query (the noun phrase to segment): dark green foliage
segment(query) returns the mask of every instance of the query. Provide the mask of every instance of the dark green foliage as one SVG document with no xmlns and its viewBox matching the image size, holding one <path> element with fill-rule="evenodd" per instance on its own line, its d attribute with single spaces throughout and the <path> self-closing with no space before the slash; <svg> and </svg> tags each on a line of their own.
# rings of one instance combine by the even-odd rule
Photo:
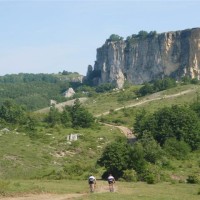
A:
<svg viewBox="0 0 200 200">
<path fill-rule="evenodd" d="M 200 105 L 199 98 L 199 94 L 197 94 L 197 101 L 191 104 L 190 107 L 193 111 L 195 111 L 199 118 L 200 118 Z"/>
<path fill-rule="evenodd" d="M 112 84 L 110 83 L 104 83 L 106 84 L 102 84 L 98 86 L 97 86 L 95 91 L 98 93 L 102 93 L 105 92 L 110 91 L 116 87 Z"/>
<path fill-rule="evenodd" d="M 142 144 L 144 151 L 144 157 L 146 161 L 154 164 L 162 158 L 163 154 L 163 152 L 159 144 L 154 139 L 150 134 L 146 134 L 138 141 Z"/>
<path fill-rule="evenodd" d="M 16 104 L 12 101 L 5 101 L 1 107 L 0 108 L 0 118 L 4 120 L 5 120 L 5 122 L 13 124 L 25 124 L 26 120 L 26 116 L 27 116 L 25 109 L 23 107 Z"/>
<path fill-rule="evenodd" d="M 140 96 L 143 96 L 148 94 L 152 94 L 152 93 L 164 90 L 171 88 L 176 87 L 176 85 L 177 85 L 175 80 L 171 78 L 167 77 L 166 78 L 153 81 L 151 82 L 153 83 L 144 83 L 144 86 L 140 88 L 140 90 L 138 92 Z"/>
<path fill-rule="evenodd" d="M 144 180 L 149 184 L 154 184 L 159 182 L 160 180 L 160 170 L 158 166 L 149 164 L 146 168 L 145 172 L 142 174 Z"/>
<path fill-rule="evenodd" d="M 140 88 L 141 89 L 137 92 L 141 95 L 139 96 L 145 96 L 145 95 L 153 93 L 154 89 L 154 87 L 149 83 L 144 83 L 144 86 Z"/>
<path fill-rule="evenodd" d="M 59 81 L 60 80 L 56 77 L 52 75 L 48 74 L 31 74 L 21 73 L 19 74 L 14 74 L 2 76 L 0 76 L 0 83 L 23 83 L 38 82 L 42 82 L 55 83 Z"/>
<path fill-rule="evenodd" d="M 92 115 L 83 107 L 82 106 L 79 100 L 80 99 L 76 99 L 73 106 L 66 106 L 61 113 L 60 111 L 59 113 L 58 109 L 53 106 L 50 108 L 50 112 L 48 114 L 46 118 L 46 122 L 52 127 L 53 127 L 56 125 L 62 124 L 65 127 L 72 127 L 77 128 L 81 127 L 82 128 L 86 128 L 91 127 L 94 123 L 94 119 Z"/>
<path fill-rule="evenodd" d="M 126 169 L 128 170 L 123 171 L 123 176 L 122 177 L 125 181 L 130 182 L 136 182 L 138 178 L 137 176 L 137 172 L 135 170 L 131 169 L 132 170 Z"/>
<path fill-rule="evenodd" d="M 154 92 L 160 91 L 168 89 L 175 87 L 176 87 L 176 81 L 174 79 L 167 77 L 161 80 L 157 80 L 153 81 L 153 84 Z"/>
<path fill-rule="evenodd" d="M 191 80 L 191 84 L 199 84 L 199 80 L 196 78 L 195 78 Z"/>
<path fill-rule="evenodd" d="M 70 111 L 72 120 L 72 126 L 75 127 L 79 127 L 86 128 L 91 127 L 94 122 L 94 118 L 93 118 L 92 114 L 91 114 L 83 107 L 81 105 L 80 101 L 77 99 L 76 99 L 73 106 L 72 107 Z"/>
<path fill-rule="evenodd" d="M 148 32 L 146 31 L 141 30 L 141 32 L 140 30 L 137 36 L 138 37 L 141 39 L 145 39 L 148 35 Z"/>
<path fill-rule="evenodd" d="M 132 145 L 128 144 L 127 141 L 117 141 L 107 146 L 98 162 L 102 166 L 106 167 L 106 173 L 102 176 L 104 177 L 110 172 L 114 174 L 118 178 L 122 178 L 127 181 L 136 181 L 137 179 L 142 180 L 147 180 L 147 177 L 153 174 L 156 181 L 158 181 L 159 172 L 158 171 L 159 167 L 149 164 L 152 163 L 156 163 L 162 156 L 162 151 L 158 144 L 153 139 L 149 137 L 149 144 L 144 140 L 148 138 L 138 141 Z M 152 144 L 152 149 L 151 147 Z"/>
<path fill-rule="evenodd" d="M 191 80 L 191 78 L 189 76 L 185 76 L 181 78 L 181 79 L 182 84 L 186 84 L 184 85 L 190 84 Z"/>
<path fill-rule="evenodd" d="M 148 37 L 155 37 L 157 34 L 157 32 L 155 31 L 151 31 L 148 33 Z"/>
<path fill-rule="evenodd" d="M 66 106 L 61 114 L 60 118 L 61 122 L 63 125 L 63 126 L 67 128 L 67 127 L 71 127 L 72 125 L 72 119 L 68 108 Z"/>
<path fill-rule="evenodd" d="M 123 40 L 123 37 L 118 36 L 120 35 L 113 34 L 109 37 L 110 38 L 106 40 L 108 41 L 112 41 L 113 42 Z"/>
<path fill-rule="evenodd" d="M 189 175 L 187 179 L 187 183 L 194 184 L 198 184 L 200 181 L 197 175 Z"/>
<path fill-rule="evenodd" d="M 127 169 L 128 161 L 128 154 L 129 150 L 127 145 L 125 141 L 118 141 L 108 145 L 105 149 L 101 157 L 98 162 L 98 164 L 105 167 L 108 173 L 111 173 L 117 178 L 121 177 L 123 173 L 123 171 Z"/>
<path fill-rule="evenodd" d="M 52 125 L 52 127 L 56 125 L 56 124 L 60 124 L 61 122 L 61 115 L 58 110 L 55 106 L 51 106 L 51 107 L 46 120 L 48 124 L 49 123 L 51 127 Z"/>
<path fill-rule="evenodd" d="M 179 160 L 184 159 L 185 159 L 191 150 L 190 146 L 185 142 L 181 140 L 182 141 L 179 141 L 175 138 L 170 138 L 166 140 L 164 145 L 164 149 L 169 155 L 174 157 L 175 158 Z"/>
<path fill-rule="evenodd" d="M 128 167 L 128 169 L 133 169 L 139 174 L 143 173 L 146 167 L 146 163 L 147 163 L 144 158 L 145 154 L 144 149 L 141 143 L 137 142 L 130 148 L 129 152 Z"/>
<path fill-rule="evenodd" d="M 171 108 L 167 108 L 167 107 L 164 108 L 159 110 L 153 114 L 149 115 L 143 115 L 145 116 L 140 115 L 136 117 L 136 121 L 134 127 L 134 128 L 137 132 L 139 138 L 141 138 L 145 133 L 146 132 L 151 133 L 156 140 L 162 145 L 163 145 L 168 138 L 175 138 L 178 140 L 182 140 L 189 144 L 193 150 L 198 148 L 200 144 L 200 128 L 199 119 L 195 112 L 190 109 L 191 108 L 180 106 L 172 106 Z"/>
<path fill-rule="evenodd" d="M 142 30 L 137 33 L 139 34 L 132 34 L 132 35 L 127 37 L 126 39 L 127 45 L 127 49 L 126 47 L 125 51 L 128 52 L 130 47 L 131 47 L 130 44 L 131 44 L 138 40 L 138 39 L 142 39 L 143 40 L 147 38 L 150 38 L 151 39 L 157 35 L 157 32 L 155 31 L 150 31 L 149 33 L 146 31 Z"/>
<path fill-rule="evenodd" d="M 5 100 L 9 100 L 11 99 L 15 101 L 15 103 L 26 106 L 27 110 L 31 111 L 35 110 L 49 106 L 50 99 L 56 100 L 58 102 L 62 102 L 67 99 L 61 94 L 69 88 L 73 86 L 74 89 L 82 83 L 71 83 L 69 78 L 65 78 L 68 77 L 63 75 L 47 74 L 24 74 L 16 74 L 10 75 L 0 76 L 0 88 L 1 86 L 0 95 L 1 96 L 0 103 L 1 106 Z"/>
</svg>

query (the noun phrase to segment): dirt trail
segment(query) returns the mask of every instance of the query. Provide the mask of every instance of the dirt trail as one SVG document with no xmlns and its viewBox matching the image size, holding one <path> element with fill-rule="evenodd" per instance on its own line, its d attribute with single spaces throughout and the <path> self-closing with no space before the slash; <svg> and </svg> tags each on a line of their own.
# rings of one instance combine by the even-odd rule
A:
<svg viewBox="0 0 200 200">
<path fill-rule="evenodd" d="M 145 104 L 145 103 L 158 100 L 171 98 L 187 94 L 188 93 L 192 92 L 196 89 L 189 89 L 175 94 L 169 95 L 162 95 L 161 97 L 160 93 L 156 93 L 149 96 L 148 99 L 139 101 L 139 102 L 132 104 L 131 104 L 127 106 L 117 108 L 113 111 L 117 111 L 126 108 L 128 108 L 141 105 L 141 104 Z M 135 135 L 133 133 L 129 128 L 122 126 L 118 126 L 110 124 L 105 123 L 101 123 L 107 126 L 119 128 L 124 135 L 129 139 L 133 141 L 137 140 L 136 139 Z M 94 116 L 96 117 L 100 117 L 100 116 L 109 114 L 109 111 L 108 111 L 101 114 Z"/>
<path fill-rule="evenodd" d="M 187 94 L 188 93 L 192 92 L 196 89 L 188 89 L 190 90 L 186 90 L 175 94 L 169 95 L 162 95 L 161 97 L 160 93 L 158 93 L 148 96 L 148 99 L 139 101 L 136 103 L 121 107 L 114 109 L 114 111 L 116 111 L 126 108 L 128 108 L 141 105 L 146 103 L 149 102 L 158 100 L 171 98 Z M 99 117 L 103 115 L 107 115 L 111 112 L 107 111 L 106 112 L 96 115 L 95 116 L 95 117 Z"/>
<path fill-rule="evenodd" d="M 99 122 L 102 124 L 110 127 L 115 127 L 119 129 L 120 129 L 121 133 L 122 133 L 129 139 L 136 139 L 136 138 L 132 131 L 130 131 L 132 130 L 124 126 L 119 126 L 111 124 L 103 123 Z"/>
<path fill-rule="evenodd" d="M 0 197 L 0 199 L 5 200 L 69 200 L 69 199 L 71 200 L 82 197 L 90 195 L 90 194 L 88 191 L 87 193 L 83 193 L 65 194 L 53 194 L 49 193 L 37 194 L 27 194 L 22 196 L 8 197 Z M 95 189 L 95 193 L 104 193 L 109 192 L 109 188 L 108 187 L 107 182 L 98 182 L 97 180 L 97 184 Z M 118 188 L 115 183 L 114 189 L 115 193 L 118 189 Z"/>
<path fill-rule="evenodd" d="M 55 194 L 28 194 L 20 197 L 10 197 L 0 198 L 0 199 L 5 200 L 63 200 L 74 199 L 88 194 L 61 194 L 63 195 Z"/>
</svg>

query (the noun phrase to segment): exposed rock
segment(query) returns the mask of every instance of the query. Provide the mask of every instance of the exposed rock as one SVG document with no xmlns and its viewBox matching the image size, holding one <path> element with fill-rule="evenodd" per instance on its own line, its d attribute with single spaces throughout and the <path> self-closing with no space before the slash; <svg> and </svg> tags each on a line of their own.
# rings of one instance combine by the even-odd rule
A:
<svg viewBox="0 0 200 200">
<path fill-rule="evenodd" d="M 75 93 L 76 92 L 72 89 L 74 88 L 70 88 L 62 94 L 66 97 L 72 97 Z"/>
<path fill-rule="evenodd" d="M 122 88 L 125 81 L 126 80 L 131 83 L 135 84 L 139 84 L 153 80 L 158 78 L 162 78 L 166 76 L 170 76 L 175 78 L 178 80 L 184 76 L 200 79 L 200 28 L 194 28 L 181 31 L 163 33 L 159 34 L 149 34 L 145 37 L 138 37 L 138 35 L 134 35 L 125 40 L 113 41 L 107 40 L 103 46 L 97 49 L 97 56 L 93 71 L 89 65 L 88 69 L 87 78 L 92 78 L 94 84 L 109 83 L 114 83 L 118 88 Z"/>
<path fill-rule="evenodd" d="M 78 137 L 80 134 L 73 133 L 75 134 L 71 133 L 73 134 L 67 135 L 67 141 L 74 141 L 78 140 Z"/>
<path fill-rule="evenodd" d="M 57 103 L 58 102 L 54 100 L 50 100 L 50 106 L 56 105 Z"/>
</svg>

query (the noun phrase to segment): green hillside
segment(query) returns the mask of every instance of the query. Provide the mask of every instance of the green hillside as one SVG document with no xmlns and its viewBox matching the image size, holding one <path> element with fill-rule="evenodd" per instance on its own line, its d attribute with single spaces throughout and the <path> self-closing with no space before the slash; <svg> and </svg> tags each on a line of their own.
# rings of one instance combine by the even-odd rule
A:
<svg viewBox="0 0 200 200">
<path fill-rule="evenodd" d="M 120 152 L 122 150 L 128 154 L 131 149 L 133 157 L 127 162 L 138 160 L 134 157 L 135 149 L 134 144 L 128 144 L 125 136 L 115 125 L 120 125 L 133 129 L 135 123 L 139 114 L 144 111 L 150 116 L 166 107 L 171 109 L 173 105 L 182 106 L 188 109 L 193 109 L 189 106 L 194 103 L 199 103 L 199 98 L 200 86 L 197 84 L 181 84 L 175 87 L 143 96 L 138 95 L 138 91 L 144 86 L 129 86 L 122 90 L 112 90 L 100 93 L 94 91 L 94 89 L 89 89 L 90 93 L 86 95 L 88 99 L 81 103 L 70 106 L 59 113 L 56 108 L 50 109 L 48 113 L 27 112 L 14 104 L 3 104 L 0 110 L 1 119 L 0 122 L 0 161 L 0 183 L 4 189 L 0 190 L 0 194 L 4 194 L 11 189 L 7 184 L 6 180 L 34 180 L 39 179 L 44 181 L 51 180 L 85 180 L 91 172 L 100 179 L 107 169 L 112 170 L 106 163 L 105 157 L 111 155 L 107 147 L 113 147 L 113 156 L 119 161 L 119 155 L 123 158 L 124 154 Z M 184 183 L 188 180 L 197 184 L 199 180 L 200 159 L 199 158 L 199 148 L 195 148 L 193 151 L 187 150 L 188 144 L 183 143 L 182 150 L 188 154 L 181 158 L 168 155 L 170 150 L 158 145 L 151 139 L 144 142 L 144 162 L 147 167 L 142 173 L 137 170 L 141 167 L 135 167 L 134 163 L 129 164 L 136 168 L 130 169 L 123 166 L 121 170 L 118 178 L 122 181 L 133 181 L 159 182 Z M 161 157 L 155 157 L 153 162 L 145 158 L 148 154 L 147 147 L 152 155 L 157 156 L 157 152 L 160 153 Z M 73 141 L 67 140 L 70 134 L 78 134 L 78 141 Z M 86 126 L 87 120 L 90 116 L 88 112 L 94 116 L 94 121 Z M 102 122 L 114 125 L 113 127 L 104 125 L 98 122 Z M 18 112 L 25 116 L 19 120 Z M 115 164 L 120 167 L 122 163 L 119 162 Z M 63 116 L 68 120 L 63 122 Z M 3 108 L 10 111 L 5 113 Z M 27 191 L 35 190 L 34 186 L 33 189 L 27 189 Z M 149 118 L 143 118 L 142 122 Z M 41 84 L 41 91 L 43 88 L 43 84 Z M 40 188 L 38 192 L 44 191 Z M 198 111 L 198 107 L 195 107 L 196 111 Z M 139 145 L 142 145 L 142 139 Z M 198 117 L 198 113 L 194 117 Z M 186 116 L 183 112 L 182 116 Z"/>
<path fill-rule="evenodd" d="M 21 73 L 19 74 L 15 74 L 0 76 L 0 106 L 6 100 L 12 100 L 21 105 L 25 106 L 27 110 L 32 111 L 49 106 L 51 99 L 58 101 L 56 102 L 62 102 L 67 100 L 63 97 L 62 93 L 68 89 L 69 87 L 73 87 L 80 84 L 79 78 L 82 76 L 77 73 L 69 73 L 65 74 L 61 73 L 57 74 L 31 74 Z"/>
</svg>

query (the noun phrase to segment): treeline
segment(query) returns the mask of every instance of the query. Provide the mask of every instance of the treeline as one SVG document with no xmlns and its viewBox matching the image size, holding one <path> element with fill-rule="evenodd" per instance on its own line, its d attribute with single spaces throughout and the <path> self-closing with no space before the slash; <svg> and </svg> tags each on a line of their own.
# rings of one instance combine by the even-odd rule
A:
<svg viewBox="0 0 200 200">
<path fill-rule="evenodd" d="M 132 41 L 130 40 L 140 39 L 144 39 L 148 37 L 154 37 L 158 34 L 157 33 L 156 31 L 151 31 L 149 32 L 142 30 L 137 33 L 139 34 L 132 34 L 132 35 L 127 37 L 126 40 L 128 42 Z M 109 38 L 105 41 L 110 42 L 116 42 L 124 39 L 124 38 L 116 34 L 111 34 Z"/>
<path fill-rule="evenodd" d="M 59 112 L 58 109 L 53 106 L 50 108 L 50 112 L 46 114 L 32 113 L 27 112 L 27 111 L 24 106 L 19 105 L 12 101 L 5 101 L 0 108 L 0 128 L 9 127 L 13 129 L 17 128 L 18 129 L 27 131 L 25 132 L 37 133 L 37 128 L 43 125 L 50 127 L 61 126 L 67 128 L 71 127 L 76 128 L 87 128 L 92 127 L 94 123 L 94 119 L 92 115 L 83 107 L 78 99 L 76 99 L 73 106 L 65 106 L 62 112 Z"/>
<path fill-rule="evenodd" d="M 50 99 L 56 100 L 58 102 L 62 102 L 66 100 L 61 94 L 68 89 L 68 88 L 78 84 L 70 82 L 71 81 L 66 78 L 66 80 L 62 77 L 68 77 L 63 75 L 47 74 L 26 74 L 20 73 L 22 74 L 16 74 L 1 76 L 0 79 L 0 105 L 2 105 L 4 101 L 9 100 L 14 100 L 18 104 L 23 105 L 28 109 L 26 110 L 32 111 L 46 107 L 48 107 L 50 103 Z"/>
<path fill-rule="evenodd" d="M 24 73 L 20 73 L 18 74 L 14 74 L 2 76 L 0 76 L 0 83 L 22 83 L 39 82 L 43 82 L 54 83 L 59 82 L 59 78 L 52 74 L 44 74 L 42 73 L 38 74 Z"/>
<path fill-rule="evenodd" d="M 45 120 L 51 127 L 54 127 L 56 125 L 62 125 L 67 128 L 71 127 L 75 128 L 79 128 L 79 127 L 83 128 L 87 128 L 92 127 L 92 126 L 94 123 L 94 118 L 92 114 L 90 113 L 83 107 L 78 99 L 76 99 L 73 106 L 65 106 L 62 112 L 59 112 L 58 109 L 53 106 L 50 109 L 50 111 L 46 117 Z"/>
<path fill-rule="evenodd" d="M 129 181 L 145 181 L 149 183 L 155 183 L 163 180 L 167 181 L 167 174 L 163 173 L 165 169 L 172 169 L 171 161 L 172 159 L 183 160 L 188 158 L 189 153 L 200 149 L 200 102 L 196 102 L 187 106 L 175 106 L 163 108 L 151 114 L 148 113 L 143 110 L 137 114 L 134 125 L 134 133 L 137 137 L 137 141 L 133 143 L 130 143 L 125 140 L 120 140 L 108 145 L 105 149 L 101 157 L 98 161 L 98 165 L 106 167 L 106 171 L 103 175 L 104 179 L 110 171 L 117 177 Z M 194 174 L 193 178 L 199 181 L 198 174 Z"/>
<path fill-rule="evenodd" d="M 177 86 L 177 84 L 175 80 L 176 79 L 174 79 L 167 77 L 166 78 L 152 81 L 153 82 L 148 83 L 144 83 L 144 87 L 143 85 L 138 92 L 139 95 L 141 96 L 145 96 L 145 95 L 154 93 L 160 91 L 172 88 Z"/>
</svg>

